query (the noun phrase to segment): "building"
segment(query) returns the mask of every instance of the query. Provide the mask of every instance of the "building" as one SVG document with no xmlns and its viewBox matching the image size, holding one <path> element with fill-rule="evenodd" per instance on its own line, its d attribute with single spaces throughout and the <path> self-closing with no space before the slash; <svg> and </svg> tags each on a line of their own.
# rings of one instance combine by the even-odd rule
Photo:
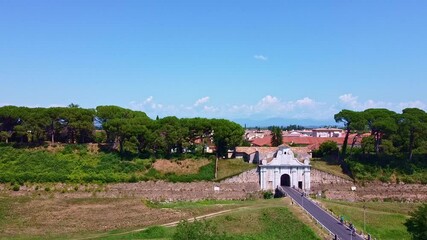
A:
<svg viewBox="0 0 427 240">
<path fill-rule="evenodd" d="M 331 137 L 329 138 L 336 137 L 342 137 L 343 131 L 342 129 L 334 128 L 315 128 L 317 129 L 312 129 L 312 136 L 315 137 Z"/>
<path fill-rule="evenodd" d="M 277 147 L 237 147 L 235 148 L 234 157 L 237 158 L 243 158 L 244 160 L 245 161 L 249 163 L 260 164 L 263 158 L 264 159 L 268 158 L 272 158 L 274 154 L 277 150 Z"/>
<path fill-rule="evenodd" d="M 298 188 L 304 191 L 310 191 L 310 163 L 308 157 L 302 162 L 298 161 L 294 156 L 294 154 L 290 147 L 282 146 L 274 153 L 273 158 L 268 158 L 261 161 L 263 164 L 259 165 L 260 183 L 260 188 L 263 190 L 274 190 L 278 186 L 286 186 Z"/>
</svg>

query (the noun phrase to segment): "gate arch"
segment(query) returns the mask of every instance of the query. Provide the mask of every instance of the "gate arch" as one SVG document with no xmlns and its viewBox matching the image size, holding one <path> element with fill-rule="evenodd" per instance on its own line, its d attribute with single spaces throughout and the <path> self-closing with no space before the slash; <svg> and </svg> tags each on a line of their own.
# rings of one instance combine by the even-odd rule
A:
<svg viewBox="0 0 427 240">
<path fill-rule="evenodd" d="M 284 174 L 281 176 L 281 180 L 280 185 L 282 186 L 286 186 L 290 187 L 291 186 L 291 182 L 290 175 L 286 174 Z"/>
</svg>

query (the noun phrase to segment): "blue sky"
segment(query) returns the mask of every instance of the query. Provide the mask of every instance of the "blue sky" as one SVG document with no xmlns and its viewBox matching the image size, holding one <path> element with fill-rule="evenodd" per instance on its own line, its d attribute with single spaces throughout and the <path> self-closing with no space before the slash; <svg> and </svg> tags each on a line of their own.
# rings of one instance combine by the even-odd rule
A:
<svg viewBox="0 0 427 240">
<path fill-rule="evenodd" d="M 427 108 L 427 1 L 320 1 L 240 1 L 234 0 L 196 1 L 152 0 L 128 1 L 86 0 L 36 1 L 0 0 L 0 105 L 37 106 L 65 106 L 73 102 L 88 109 L 101 105 L 116 105 L 146 112 L 150 116 L 207 117 L 264 119 L 275 117 L 290 119 L 330 119 L 343 108 L 357 110 L 375 107 L 384 107 L 397 111 L 407 107 Z"/>
</svg>

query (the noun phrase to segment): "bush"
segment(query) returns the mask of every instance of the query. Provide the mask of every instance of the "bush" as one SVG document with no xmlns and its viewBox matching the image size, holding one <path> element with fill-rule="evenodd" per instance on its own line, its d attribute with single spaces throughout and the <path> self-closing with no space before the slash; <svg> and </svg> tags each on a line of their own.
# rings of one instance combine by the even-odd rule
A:
<svg viewBox="0 0 427 240">
<path fill-rule="evenodd" d="M 412 236 L 414 240 L 423 240 L 427 239 L 427 230 L 426 232 L 427 226 L 427 204 L 425 203 L 419 207 L 413 212 L 411 212 L 411 218 L 410 218 L 405 222 L 405 226 L 406 226 L 408 231 Z"/>
<path fill-rule="evenodd" d="M 335 156 L 338 154 L 339 150 L 337 143 L 334 141 L 326 141 L 321 144 L 320 145 L 318 150 L 318 154 L 323 157 L 330 156 Z"/>
<path fill-rule="evenodd" d="M 14 184 L 12 190 L 15 191 L 19 191 L 20 189 L 20 185 L 16 184 Z"/>
<path fill-rule="evenodd" d="M 266 199 L 272 199 L 274 196 L 273 192 L 269 191 L 264 191 L 263 194 L 263 198 Z"/>
</svg>

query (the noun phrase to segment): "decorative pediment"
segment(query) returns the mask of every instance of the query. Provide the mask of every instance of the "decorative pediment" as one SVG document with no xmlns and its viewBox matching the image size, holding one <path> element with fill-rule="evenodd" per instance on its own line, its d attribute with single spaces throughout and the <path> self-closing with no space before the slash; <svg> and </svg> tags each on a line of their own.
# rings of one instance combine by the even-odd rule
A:
<svg viewBox="0 0 427 240">
<path fill-rule="evenodd" d="M 309 165 L 309 161 L 308 159 L 303 162 L 305 163 L 300 162 L 294 155 L 294 154 L 290 148 L 288 147 L 280 147 L 275 154 L 273 159 L 269 162 L 264 165 L 291 165 L 295 166 L 302 165 L 300 166 Z"/>
</svg>

